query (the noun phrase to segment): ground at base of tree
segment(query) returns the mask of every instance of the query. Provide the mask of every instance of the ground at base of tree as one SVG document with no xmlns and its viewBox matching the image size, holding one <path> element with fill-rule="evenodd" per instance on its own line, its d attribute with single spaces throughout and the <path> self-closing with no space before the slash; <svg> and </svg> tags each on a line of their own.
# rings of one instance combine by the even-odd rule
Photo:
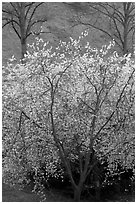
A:
<svg viewBox="0 0 137 204">
<path fill-rule="evenodd" d="M 31 191 L 32 190 L 27 188 L 21 191 L 20 191 L 16 189 L 12 188 L 5 184 L 3 184 L 2 187 L 2 202 L 40 202 L 41 200 L 39 196 L 31 192 Z M 45 194 L 47 195 L 47 198 L 45 202 L 73 202 L 73 199 L 68 196 L 64 196 L 62 192 L 59 190 L 53 190 L 47 191 L 49 190 L 45 190 Z M 108 199 L 109 200 L 105 200 L 105 202 L 135 202 L 135 198 L 133 195 L 127 194 L 129 195 L 125 194 L 124 196 L 124 194 L 120 196 L 114 195 L 114 196 L 112 200 Z M 94 202 L 94 200 L 87 200 L 85 199 L 81 201 Z"/>
<path fill-rule="evenodd" d="M 19 190 L 12 187 L 10 187 L 6 184 L 2 184 L 2 202 L 40 202 L 41 200 L 40 196 L 36 195 L 36 194 L 31 192 L 31 188 L 26 188 L 23 190 Z M 67 196 L 62 195 L 59 191 L 55 191 L 49 190 L 51 191 L 45 190 L 46 197 L 46 201 L 44 202 L 70 202 L 74 200 L 72 199 Z"/>
<path fill-rule="evenodd" d="M 30 191 L 26 192 L 20 191 L 11 187 L 7 186 L 9 185 L 3 184 L 2 185 L 2 202 L 39 202 L 40 200 L 40 198 L 36 195 Z"/>
</svg>

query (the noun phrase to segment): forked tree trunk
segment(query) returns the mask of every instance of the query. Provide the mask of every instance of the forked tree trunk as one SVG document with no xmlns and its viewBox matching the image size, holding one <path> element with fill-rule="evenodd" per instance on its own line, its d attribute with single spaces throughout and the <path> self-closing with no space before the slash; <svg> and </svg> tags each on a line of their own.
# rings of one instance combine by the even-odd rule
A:
<svg viewBox="0 0 137 204">
<path fill-rule="evenodd" d="M 81 174 L 80 178 L 79 183 L 76 187 L 75 185 L 73 189 L 74 191 L 74 200 L 75 202 L 79 202 L 81 198 L 81 194 L 83 189 L 84 182 L 86 178 L 87 177 L 83 174 Z"/>
</svg>

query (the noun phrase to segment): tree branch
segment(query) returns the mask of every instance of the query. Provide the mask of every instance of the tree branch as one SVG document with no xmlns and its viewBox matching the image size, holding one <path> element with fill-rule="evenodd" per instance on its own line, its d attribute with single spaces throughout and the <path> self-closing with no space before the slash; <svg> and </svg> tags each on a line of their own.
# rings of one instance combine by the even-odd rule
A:
<svg viewBox="0 0 137 204">
<path fill-rule="evenodd" d="M 57 81 L 54 89 L 54 94 L 58 86 L 58 84 L 63 75 L 66 71 L 72 64 L 72 61 L 62 72 L 61 71 L 59 75 L 60 75 Z"/>
<path fill-rule="evenodd" d="M 125 89 L 127 86 L 134 73 L 135 69 L 131 74 L 131 76 L 130 76 L 122 90 L 120 95 L 118 99 L 116 104 L 115 109 L 111 114 L 107 120 L 101 127 L 95 135 L 93 140 L 95 141 L 98 136 L 103 129 L 108 123 L 113 116 L 117 108 L 119 103 L 121 100 L 123 94 L 125 90 Z"/>
<path fill-rule="evenodd" d="M 50 84 L 51 84 L 51 100 L 50 111 L 52 131 L 52 134 L 57 148 L 58 148 L 60 155 L 60 156 L 63 161 L 69 176 L 73 187 L 76 188 L 76 184 L 73 178 L 71 168 L 70 163 L 66 156 L 65 155 L 65 151 L 62 145 L 57 137 L 56 132 L 54 121 L 53 112 L 54 101 L 55 91 L 53 88 L 54 85 L 53 84 L 49 77 L 46 78 L 48 79 Z"/>
<path fill-rule="evenodd" d="M 84 22 L 79 22 L 79 24 L 73 26 L 76 26 L 80 24 L 87 26 L 92 27 L 103 32 L 104 33 L 108 36 L 111 37 L 109 38 L 113 40 L 114 38 L 112 34 L 105 30 L 101 28 L 90 23 Z M 120 45 L 116 39 L 115 42 L 120 48 L 121 49 Z"/>
<path fill-rule="evenodd" d="M 37 4 L 33 10 L 33 11 L 29 19 L 28 24 L 26 30 L 26 35 L 29 31 L 30 29 L 30 25 L 32 24 L 30 24 L 35 13 L 38 7 L 44 3 L 45 2 L 40 2 L 42 3 Z"/>
<path fill-rule="evenodd" d="M 93 111 L 93 114 L 95 110 L 83 100 L 79 97 L 77 98 L 80 99 L 82 102 L 84 104 L 90 109 Z"/>
<path fill-rule="evenodd" d="M 42 130 L 47 132 L 44 128 L 37 123 L 35 122 L 37 121 L 35 121 L 28 116 L 24 111 L 22 111 L 22 115 L 23 113 L 24 115 L 28 120 L 32 121 L 33 124 L 37 127 L 41 129 L 42 129 Z"/>
<path fill-rule="evenodd" d="M 18 11 L 15 6 L 15 3 L 10 2 L 11 5 L 15 11 L 17 15 L 15 16 L 19 16 L 20 15 Z"/>
<path fill-rule="evenodd" d="M 11 21 L 7 22 L 6 23 L 2 25 L 2 29 L 3 28 L 7 25 L 11 23 Z"/>
<path fill-rule="evenodd" d="M 2 18 L 2 20 L 7 21 L 11 22 L 9 23 L 13 22 L 19 26 L 20 26 L 18 22 L 15 20 L 14 19 Z"/>
<path fill-rule="evenodd" d="M 118 28 L 115 18 L 113 18 L 113 23 L 114 21 L 115 28 L 117 32 L 122 45 L 123 47 L 124 44 L 120 31 Z"/>
<path fill-rule="evenodd" d="M 15 32 L 19 38 L 20 40 L 21 38 L 21 37 L 19 33 L 16 28 L 15 29 L 14 23 L 15 22 L 11 21 L 12 26 Z"/>
<path fill-rule="evenodd" d="M 98 97 L 98 92 L 97 88 L 92 82 L 88 76 L 87 76 L 85 72 L 84 73 L 84 74 L 90 83 L 94 88 L 95 89 L 96 97 Z"/>
<path fill-rule="evenodd" d="M 26 11 L 25 18 L 26 20 L 28 13 L 35 2 L 31 2 L 30 4 L 26 5 L 25 4 L 25 8 L 29 7 L 28 8 Z"/>
</svg>

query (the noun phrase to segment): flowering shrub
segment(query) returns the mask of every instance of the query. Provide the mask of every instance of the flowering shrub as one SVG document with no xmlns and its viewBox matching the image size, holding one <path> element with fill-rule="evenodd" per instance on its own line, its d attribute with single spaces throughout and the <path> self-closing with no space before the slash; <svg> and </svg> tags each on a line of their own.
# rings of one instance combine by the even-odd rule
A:
<svg viewBox="0 0 137 204">
<path fill-rule="evenodd" d="M 90 155 L 94 149 L 99 160 L 103 162 L 103 158 L 107 158 L 108 166 L 111 173 L 117 173 L 117 164 L 119 163 L 126 168 L 134 168 L 134 61 L 130 55 L 126 56 L 118 56 L 116 52 L 109 54 L 114 45 L 114 41 L 107 46 L 103 46 L 101 50 L 92 49 L 88 43 L 84 46 L 81 45 L 81 41 L 87 33 L 83 33 L 78 40 L 70 39 L 70 42 L 61 42 L 57 48 L 52 48 L 48 43 L 44 43 L 42 39 L 37 38 L 34 44 L 28 46 L 28 51 L 25 57 L 24 64 L 18 63 L 12 58 L 7 65 L 3 67 L 3 170 L 3 175 L 5 182 L 9 182 L 14 184 L 18 183 L 23 184 L 23 182 L 27 183 L 27 173 L 32 170 L 35 171 L 35 175 L 36 183 L 40 183 L 40 178 L 51 175 L 57 177 L 63 177 L 63 171 L 59 167 L 62 162 L 66 169 L 70 178 L 74 190 L 81 192 L 83 183 L 95 164 L 94 159 L 90 162 Z M 70 161 L 74 161 L 79 160 L 79 166 L 78 171 L 80 175 L 80 182 L 76 183 L 71 167 Z M 41 169 L 42 165 L 45 168 L 44 173 Z M 76 199 L 79 197 L 75 193 Z"/>
</svg>

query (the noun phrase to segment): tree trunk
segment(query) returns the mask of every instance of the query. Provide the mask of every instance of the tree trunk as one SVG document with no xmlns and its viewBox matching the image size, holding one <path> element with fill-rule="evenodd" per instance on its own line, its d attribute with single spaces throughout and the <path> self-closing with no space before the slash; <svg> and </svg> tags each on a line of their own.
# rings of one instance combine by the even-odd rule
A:
<svg viewBox="0 0 137 204">
<path fill-rule="evenodd" d="M 129 12 L 127 7 L 128 3 L 126 2 L 123 3 L 124 7 L 124 25 L 123 38 L 124 42 L 123 40 L 123 54 L 127 54 L 128 52 L 128 24 Z"/>
<path fill-rule="evenodd" d="M 21 3 L 20 10 L 20 17 L 21 15 L 20 20 L 20 30 L 21 40 L 20 38 L 21 42 L 21 59 L 23 59 L 25 54 L 26 54 L 27 48 L 27 44 L 26 29 L 26 25 L 25 10 L 25 4 L 23 3 Z"/>
<path fill-rule="evenodd" d="M 74 189 L 74 202 L 79 202 L 81 197 L 82 187 L 76 187 L 78 188 Z"/>
<path fill-rule="evenodd" d="M 124 30 L 124 36 L 123 49 L 123 54 L 127 54 L 128 52 L 128 43 L 127 38 L 128 38 L 127 34 L 128 30 L 126 25 L 125 23 Z"/>
<path fill-rule="evenodd" d="M 26 44 L 26 40 L 23 39 L 21 42 L 21 59 L 23 59 L 26 53 L 27 49 Z"/>
<path fill-rule="evenodd" d="M 100 201 L 100 183 L 98 179 L 96 182 L 96 201 Z"/>
</svg>

